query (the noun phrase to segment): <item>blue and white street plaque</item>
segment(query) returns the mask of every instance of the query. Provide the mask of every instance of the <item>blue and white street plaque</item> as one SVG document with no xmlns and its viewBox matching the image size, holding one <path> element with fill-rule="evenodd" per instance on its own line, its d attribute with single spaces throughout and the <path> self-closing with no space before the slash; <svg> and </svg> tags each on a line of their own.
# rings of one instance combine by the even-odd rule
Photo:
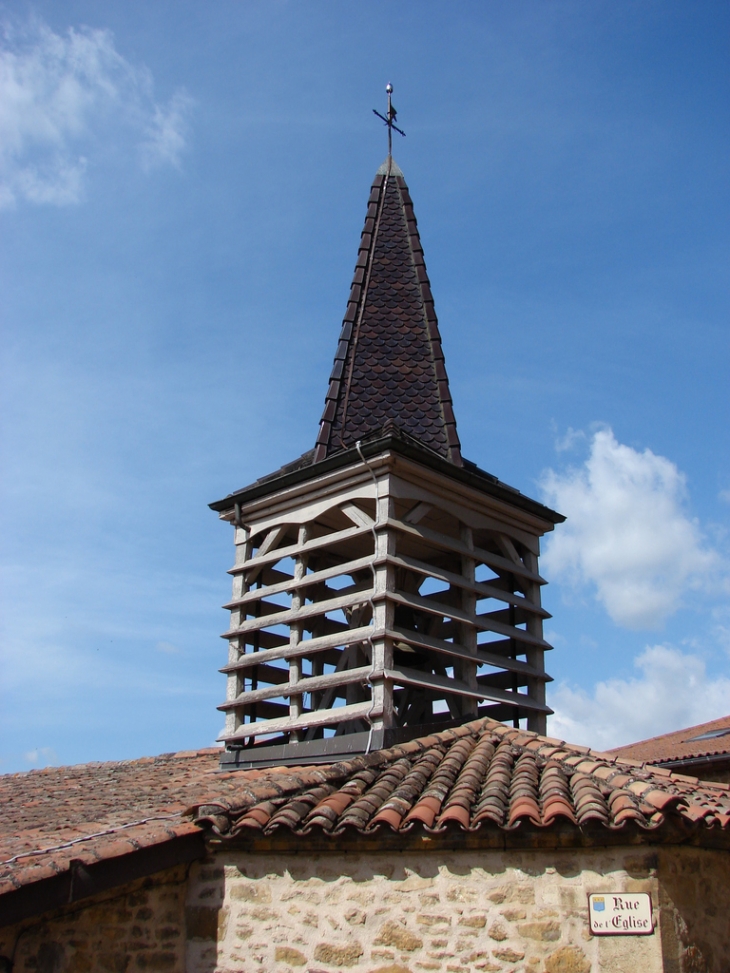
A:
<svg viewBox="0 0 730 973">
<path fill-rule="evenodd" d="M 590 932 L 595 935 L 649 935 L 653 933 L 653 924 L 651 899 L 649 893 L 593 893 L 588 896 Z"/>
</svg>

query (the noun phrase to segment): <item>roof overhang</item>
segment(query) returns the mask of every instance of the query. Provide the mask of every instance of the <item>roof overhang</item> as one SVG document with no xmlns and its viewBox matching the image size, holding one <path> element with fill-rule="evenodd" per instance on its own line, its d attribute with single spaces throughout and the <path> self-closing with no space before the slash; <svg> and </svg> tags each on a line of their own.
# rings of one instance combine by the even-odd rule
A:
<svg viewBox="0 0 730 973">
<path fill-rule="evenodd" d="M 532 499 L 466 460 L 464 466 L 459 467 L 414 441 L 395 434 L 388 434 L 361 442 L 360 447 L 363 456 L 368 459 L 389 451 L 415 461 L 437 472 L 554 525 L 566 520 L 563 515 Z M 331 472 L 362 463 L 357 447 L 349 447 L 317 463 L 311 463 L 285 473 L 264 478 L 208 505 L 215 511 L 224 514 L 240 505 L 294 486 Z"/>
<path fill-rule="evenodd" d="M 152 875 L 205 857 L 207 853 L 205 839 L 201 830 L 191 830 L 190 833 L 162 840 L 131 852 L 91 862 L 75 859 L 71 861 L 69 867 L 58 874 L 22 885 L 0 896 L 0 926 L 5 926 L 58 909 Z"/>
</svg>

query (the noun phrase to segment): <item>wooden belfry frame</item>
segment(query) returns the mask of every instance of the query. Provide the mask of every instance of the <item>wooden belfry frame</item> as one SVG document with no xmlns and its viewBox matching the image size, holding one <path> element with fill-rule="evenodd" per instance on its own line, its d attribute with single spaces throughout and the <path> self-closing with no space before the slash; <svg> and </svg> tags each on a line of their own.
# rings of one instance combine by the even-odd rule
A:
<svg viewBox="0 0 730 973">
<path fill-rule="evenodd" d="M 243 491 L 221 516 L 236 523 L 236 554 L 231 609 L 227 694 L 224 762 L 248 766 L 259 761 L 295 761 L 387 745 L 436 724 L 459 723 L 482 714 L 505 720 L 527 719 L 528 727 L 544 733 L 546 716 L 544 652 L 551 647 L 543 640 L 540 587 L 544 583 L 537 570 L 540 535 L 554 526 L 541 506 L 476 470 L 456 470 L 416 445 L 391 434 L 339 454 L 337 458 Z"/>
<path fill-rule="evenodd" d="M 350 297 L 338 344 L 315 449 L 295 463 L 210 506 L 235 526 L 236 561 L 233 576 L 227 673 L 223 765 L 245 767 L 318 760 L 390 745 L 429 730 L 488 714 L 544 733 L 546 717 L 544 652 L 551 647 L 544 641 L 538 558 L 540 537 L 564 518 L 462 459 L 439 331 L 412 203 L 402 172 L 389 156 L 373 181 Z"/>
</svg>

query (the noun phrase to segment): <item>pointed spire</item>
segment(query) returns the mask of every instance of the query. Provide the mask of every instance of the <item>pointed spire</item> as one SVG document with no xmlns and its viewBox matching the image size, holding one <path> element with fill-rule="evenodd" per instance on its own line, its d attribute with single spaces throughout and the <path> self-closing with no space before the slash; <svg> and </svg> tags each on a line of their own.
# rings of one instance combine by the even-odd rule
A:
<svg viewBox="0 0 730 973">
<path fill-rule="evenodd" d="M 379 169 L 373 183 L 350 296 L 337 350 L 315 450 L 315 463 L 353 444 L 357 441 L 394 427 L 460 467 L 462 460 L 438 325 L 410 194 L 400 169 L 390 155 Z"/>
</svg>

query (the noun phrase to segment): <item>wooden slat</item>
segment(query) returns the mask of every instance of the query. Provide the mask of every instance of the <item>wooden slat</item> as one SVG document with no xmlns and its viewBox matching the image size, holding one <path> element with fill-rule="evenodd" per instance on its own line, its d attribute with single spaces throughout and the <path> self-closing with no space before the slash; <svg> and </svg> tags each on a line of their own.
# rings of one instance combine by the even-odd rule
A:
<svg viewBox="0 0 730 973">
<path fill-rule="evenodd" d="M 258 642 L 258 648 L 265 650 L 277 648 L 280 646 L 289 644 L 289 637 L 264 631 L 250 633 L 246 638 L 242 638 L 240 641 L 246 644 L 252 644 L 255 638 Z"/>
<path fill-rule="evenodd" d="M 256 705 L 256 710 L 257 718 L 266 719 L 278 719 L 288 712 L 288 707 L 287 705 L 271 701 L 262 701 Z"/>
<path fill-rule="evenodd" d="M 281 668 L 261 663 L 258 667 L 254 678 L 261 683 L 277 685 L 286 684 L 289 680 L 288 668 Z M 260 658 L 265 659 L 264 654 Z"/>
<path fill-rule="evenodd" d="M 382 638 L 384 633 L 369 626 L 364 626 L 359 628 L 349 630 L 345 633 L 338 633 L 301 641 L 295 646 L 288 645 L 278 648 L 270 649 L 260 652 L 248 653 L 235 662 L 223 667 L 222 672 L 231 672 L 240 670 L 278 659 L 288 659 L 313 655 L 334 647 L 341 647 L 360 642 L 366 642 L 370 638 Z"/>
<path fill-rule="evenodd" d="M 276 548 L 279 542 L 286 533 L 288 529 L 289 525 L 280 525 L 270 530 L 255 555 L 251 558 L 249 563 L 254 565 L 255 569 L 250 570 L 247 574 L 247 581 L 252 584 L 261 572 L 266 563 L 266 556 L 272 549 Z"/>
<path fill-rule="evenodd" d="M 528 622 L 533 616 L 521 606 L 513 606 L 507 608 L 481 613 L 479 617 L 492 620 L 497 622 L 516 625 Z"/>
<path fill-rule="evenodd" d="M 492 620 L 489 614 L 476 616 L 479 628 L 484 631 L 490 631 L 511 639 L 516 642 L 544 649 L 548 649 L 553 648 L 545 640 L 526 631 L 496 620 Z"/>
<path fill-rule="evenodd" d="M 326 547 L 339 544 L 356 537 L 370 534 L 370 528 L 362 527 L 354 527 L 313 538 L 303 545 L 295 544 L 280 548 L 259 558 L 251 559 L 229 569 L 228 573 L 233 575 L 242 573 L 267 563 L 275 563 L 279 560 L 289 557 L 294 558 L 300 554 L 305 554 Z"/>
<path fill-rule="evenodd" d="M 267 601 L 262 597 L 258 602 L 257 618 L 267 619 L 272 615 L 290 610 L 288 606 L 284 606 L 277 603 Z M 260 591 L 262 596 L 267 595 L 267 590 L 263 587 Z"/>
<path fill-rule="evenodd" d="M 459 696 L 467 696 L 471 698 L 488 699 L 517 706 L 524 707 L 535 711 L 548 712 L 549 708 L 538 703 L 527 696 L 484 687 L 477 690 L 472 689 L 465 684 L 447 677 L 403 668 L 385 670 L 385 678 L 401 684 L 411 685 Z"/>
<path fill-rule="evenodd" d="M 234 610 L 241 610 L 244 605 L 259 604 L 258 610 L 249 608 L 243 613 L 254 615 L 261 618 L 285 611 L 295 611 L 300 614 L 305 608 L 310 608 L 314 605 L 324 603 L 320 600 L 307 606 L 301 605 L 298 609 L 266 600 L 271 593 L 271 589 L 261 588 L 249 593 L 234 603 L 222 606 Z M 339 598 L 344 598 L 349 595 L 364 592 L 370 592 L 372 585 L 372 579 L 351 584 L 342 588 L 336 589 L 325 588 L 324 593 Z M 274 592 L 274 597 L 282 592 Z"/>
<path fill-rule="evenodd" d="M 355 504 L 350 502 L 340 505 L 340 510 L 354 523 L 361 526 L 371 528 L 375 522 L 372 518 Z"/>
<path fill-rule="evenodd" d="M 516 549 L 511 539 L 507 535 L 500 533 L 495 533 L 495 537 L 498 544 L 509 559 L 521 567 L 525 567 L 524 563 Z"/>
<path fill-rule="evenodd" d="M 388 526 L 417 539 L 436 546 L 480 561 L 500 571 L 520 576 L 537 584 L 544 584 L 548 583 L 542 577 L 504 557 L 477 547 L 471 549 L 460 541 L 425 527 L 417 527 L 398 520 L 389 518 L 387 522 Z"/>
<path fill-rule="evenodd" d="M 373 704 L 369 701 L 353 704 L 322 711 L 320 710 L 305 714 L 298 718 L 289 717 L 257 722 L 240 726 L 233 734 L 223 734 L 217 738 L 221 741 L 229 742 L 255 736 L 290 732 L 296 730 L 333 725 L 343 722 L 360 718 L 366 718 L 370 712 Z"/>
<path fill-rule="evenodd" d="M 276 547 L 278 543 L 288 530 L 289 525 L 280 525 L 270 530 L 267 534 L 264 540 L 251 560 L 257 562 L 262 558 L 270 551 Z"/>
<path fill-rule="evenodd" d="M 480 690 L 473 689 L 459 680 L 431 673 L 402 667 L 385 670 L 384 677 L 399 684 L 415 686 L 462 697 L 481 699 L 487 698 Z"/>
<path fill-rule="evenodd" d="M 409 607 L 418 608 L 440 617 L 446 616 L 463 624 L 467 624 L 483 631 L 492 631 L 523 643 L 544 648 L 548 646 L 547 642 L 525 631 L 503 623 L 489 620 L 489 616 L 472 616 L 458 608 L 410 594 L 405 594 L 398 592 L 390 592 L 385 595 L 388 599 Z"/>
<path fill-rule="evenodd" d="M 415 525 L 432 509 L 432 504 L 423 501 L 418 503 L 410 509 L 403 519 L 407 523 Z"/>
<path fill-rule="evenodd" d="M 270 596 L 281 593 L 289 593 L 330 579 L 342 575 L 346 575 L 370 566 L 373 562 L 372 556 L 366 556 L 342 564 L 305 575 L 299 581 L 287 577 L 285 581 L 250 591 L 240 598 L 226 604 L 222 607 L 229 610 L 234 610 L 241 605 L 259 598 Z"/>
<path fill-rule="evenodd" d="M 267 615 L 242 622 L 238 627 L 223 634 L 222 638 L 236 638 L 243 634 L 260 629 L 301 621 L 368 601 L 368 597 L 362 597 L 368 594 L 371 589 L 369 586 L 362 591 L 303 606 L 298 609 L 289 609 L 283 610 L 276 614 Z"/>
<path fill-rule="evenodd" d="M 260 689 L 243 692 L 236 699 L 227 701 L 216 708 L 220 710 L 236 709 L 260 700 L 296 695 L 349 685 L 355 683 L 366 683 L 371 670 L 370 665 L 353 669 L 340 671 L 314 677 L 305 677 L 294 684 L 288 683 L 284 685 L 267 687 Z"/>
<path fill-rule="evenodd" d="M 477 677 L 479 686 L 502 689 L 512 689 L 516 686 L 524 686 L 528 684 L 526 677 L 508 672 L 502 672 L 500 673 L 490 673 Z"/>
<path fill-rule="evenodd" d="M 271 589 L 262 588 L 248 593 L 235 603 L 222 607 L 227 608 L 232 607 L 232 611 L 239 609 L 244 605 L 258 602 L 263 606 L 272 607 L 278 611 L 286 610 L 284 606 L 265 600 L 269 595 L 275 596 L 282 593 L 280 591 L 272 593 Z M 372 578 L 365 581 L 353 583 L 341 588 L 327 588 L 320 580 L 319 584 L 323 586 L 323 593 L 337 597 L 344 597 L 350 594 L 371 590 L 372 584 Z M 306 606 L 302 605 L 297 611 L 301 611 Z M 252 613 L 252 609 L 248 609 L 248 613 Z"/>
<path fill-rule="evenodd" d="M 317 659 L 324 665 L 331 665 L 336 666 L 340 660 L 342 653 L 341 649 L 329 648 L 321 649 L 317 654 Z M 254 653 L 246 653 L 245 659 L 258 658 L 259 662 L 255 664 L 258 668 L 264 667 L 269 657 L 267 652 L 258 652 Z M 238 663 L 229 663 L 229 664 L 218 670 L 219 672 L 226 673 L 237 671 Z M 245 678 L 259 679 L 258 674 L 255 673 Z M 288 669 L 282 669 L 286 676 Z M 243 665 L 244 669 L 253 667 Z M 262 677 L 262 681 L 268 681 L 266 678 Z"/>
<path fill-rule="evenodd" d="M 265 567 L 262 571 L 260 577 L 260 582 L 268 588 L 272 588 L 275 585 L 292 580 L 292 576 L 289 574 L 273 567 Z"/>
<path fill-rule="evenodd" d="M 305 620 L 303 627 L 305 630 L 313 632 L 315 627 L 322 629 L 321 635 L 345 634 L 351 629 L 348 624 L 323 617 L 321 618 L 314 617 L 313 621 Z"/>
<path fill-rule="evenodd" d="M 419 573 L 481 595 L 483 597 L 496 599 L 521 608 L 543 618 L 548 618 L 552 617 L 549 612 L 520 595 L 503 590 L 489 583 L 475 581 L 471 582 L 458 574 L 405 555 L 388 555 L 386 561 L 397 566 L 413 570 Z"/>
<path fill-rule="evenodd" d="M 442 606 L 461 608 L 462 604 L 461 592 L 455 590 L 452 588 L 444 590 L 443 589 L 423 594 L 416 592 L 412 592 L 416 597 L 421 598 L 426 601 L 436 603 Z M 411 592 L 406 593 L 409 597 Z M 466 614 L 471 617 L 470 613 Z"/>
<path fill-rule="evenodd" d="M 543 678 L 547 681 L 552 681 L 552 677 L 548 676 L 541 670 L 537 669 L 525 662 L 491 653 L 479 647 L 475 656 L 465 648 L 457 644 L 411 631 L 400 626 L 396 626 L 393 630 L 389 630 L 386 634 L 396 641 L 404 641 L 414 647 L 428 649 L 446 655 L 470 661 L 475 661 L 480 665 L 488 665 L 499 669 L 512 671 L 536 678 Z"/>
</svg>

